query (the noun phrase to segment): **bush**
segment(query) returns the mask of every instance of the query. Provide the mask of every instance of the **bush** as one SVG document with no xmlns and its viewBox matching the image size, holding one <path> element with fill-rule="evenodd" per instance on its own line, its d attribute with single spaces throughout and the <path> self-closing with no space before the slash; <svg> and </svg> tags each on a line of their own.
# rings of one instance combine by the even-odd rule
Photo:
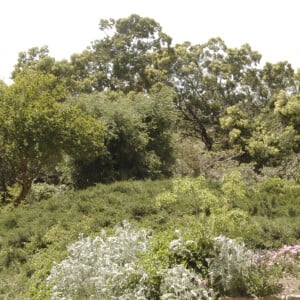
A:
<svg viewBox="0 0 300 300">
<path fill-rule="evenodd" d="M 57 186 L 52 184 L 42 183 L 36 183 L 32 185 L 28 198 L 32 201 L 39 201 L 47 199 L 55 195 L 57 195 L 65 193 L 68 189 L 68 187 L 64 185 L 59 185 Z"/>
<path fill-rule="evenodd" d="M 122 227 L 118 227 L 115 231 L 115 236 L 109 236 L 103 231 L 101 236 L 97 237 L 93 240 L 88 237 L 86 238 L 80 237 L 79 241 L 69 246 L 69 256 L 59 264 L 56 264 L 52 269 L 50 275 L 47 280 L 52 287 L 52 299 L 58 299 L 72 297 L 89 297 L 93 295 L 102 299 L 133 299 L 138 295 L 143 296 L 148 291 L 142 283 L 146 279 L 142 270 L 135 265 L 138 253 L 146 251 L 147 238 L 147 232 L 144 230 L 136 231 L 126 221 Z"/>
<path fill-rule="evenodd" d="M 90 161 L 83 159 L 70 161 L 70 168 L 72 181 L 75 187 L 80 188 L 85 188 L 99 182 L 106 183 L 133 178 L 138 179 L 143 179 L 147 178 L 156 179 L 171 175 L 171 167 L 174 162 L 173 149 L 171 142 L 172 129 L 177 119 L 175 108 L 173 102 L 174 93 L 169 87 L 158 87 L 155 89 L 153 88 L 148 96 L 137 93 L 132 93 L 125 95 L 121 92 L 115 93 L 112 102 L 111 92 L 96 93 L 91 95 L 83 95 L 71 98 L 67 102 L 71 105 L 78 105 L 89 114 L 104 122 L 108 130 L 105 139 L 106 153 Z"/>
<path fill-rule="evenodd" d="M 177 265 L 168 269 L 163 272 L 163 279 L 160 288 L 161 296 L 160 300 L 167 300 L 171 299 L 186 300 L 212 299 L 214 295 L 213 290 L 207 288 L 207 281 L 203 280 L 195 273 L 187 269 L 182 265 Z"/>
<path fill-rule="evenodd" d="M 52 291 L 52 299 L 83 299 L 93 297 L 104 299 L 176 299 L 180 300 L 213 299 L 216 295 L 241 296 L 263 296 L 279 291 L 278 281 L 281 270 L 275 266 L 270 265 L 267 260 L 268 256 L 263 260 L 251 250 L 247 249 L 245 245 L 234 240 L 221 236 L 212 239 L 207 237 L 200 241 L 196 239 L 186 239 L 178 230 L 176 233 L 169 231 L 159 234 L 154 238 L 149 248 L 149 231 L 143 229 L 137 230 L 124 220 L 122 227 L 116 227 L 114 236 L 107 236 L 105 232 L 94 239 L 82 237 L 68 248 L 69 256 L 60 263 L 54 265 L 47 279 L 48 285 Z M 300 249 L 296 247 L 287 249 L 299 253 Z M 287 253 L 285 247 L 280 253 Z"/>
<path fill-rule="evenodd" d="M 278 283 L 280 272 L 278 273 L 276 268 L 267 268 L 262 264 L 257 264 L 256 257 L 254 252 L 246 248 L 245 244 L 236 241 L 222 236 L 214 238 L 214 256 L 211 260 L 209 268 L 210 272 L 210 279 L 213 286 L 221 295 L 236 296 L 263 296 L 278 292 L 279 288 L 279 283 Z"/>
<path fill-rule="evenodd" d="M 170 259 L 170 267 L 160 262 L 156 267 L 154 273 L 145 264 L 141 263 L 142 253 L 146 254 L 149 237 L 149 232 L 143 229 L 135 230 L 128 222 L 123 222 L 123 226 L 116 228 L 114 236 L 107 236 L 105 232 L 94 239 L 80 237 L 79 241 L 69 246 L 69 256 L 59 264 L 55 264 L 47 280 L 48 284 L 52 291 L 52 299 L 80 299 L 92 297 L 104 299 L 182 299 L 211 299 L 213 294 L 212 290 L 208 288 L 207 282 L 193 271 L 175 263 L 175 258 Z M 172 240 L 169 246 L 169 251 L 159 254 L 163 260 L 168 261 L 169 256 L 180 256 L 181 250 L 190 251 L 178 240 Z M 153 258 L 157 253 L 149 252 L 146 256 Z M 187 256 L 183 255 L 181 259 L 183 263 Z"/>
<path fill-rule="evenodd" d="M 251 214 L 272 217 L 298 217 L 300 214 L 300 185 L 292 180 L 288 180 L 277 178 L 269 178 L 259 183 L 252 188 L 252 193 L 250 194 L 249 205 L 249 210 Z"/>
<path fill-rule="evenodd" d="M 70 192 L 53 197 L 47 201 L 32 201 L 13 210 L 8 205 L 1 207 L 0 230 L 0 284 L 6 284 L 5 293 L 10 290 L 6 283 L 14 282 L 19 291 L 11 287 L 15 294 L 7 299 L 47 299 L 46 278 L 51 270 L 54 260 L 59 262 L 67 257 L 66 245 L 74 242 L 80 232 L 93 239 L 103 226 L 111 234 L 111 228 L 125 219 L 146 228 L 150 228 L 156 231 L 145 254 L 145 263 L 138 257 L 136 263 L 149 278 L 143 283 L 151 295 L 150 300 L 160 299 L 160 286 L 163 279 L 163 271 L 182 264 L 186 269 L 197 274 L 199 278 L 209 279 L 209 266 L 206 258 L 213 258 L 213 237 L 221 235 L 244 242 L 250 249 L 278 249 L 284 244 L 297 244 L 300 237 L 300 221 L 298 217 L 280 217 L 276 214 L 268 218 L 264 216 L 249 216 L 246 211 L 259 202 L 275 197 L 275 206 L 280 205 L 291 204 L 299 199 L 298 186 L 293 182 L 282 185 L 281 179 L 258 184 L 253 194 L 248 192 L 252 187 L 246 186 L 245 201 L 244 194 L 234 190 L 240 187 L 228 176 L 224 183 L 199 179 L 185 179 L 150 181 L 135 181 L 117 182 L 113 184 L 100 184 L 83 191 Z M 257 266 L 256 271 L 249 275 L 249 292 L 256 295 L 270 291 L 270 284 L 265 285 L 268 278 L 276 281 L 276 270 Z M 133 275 L 128 281 L 133 287 L 139 281 L 140 275 Z M 218 199 L 213 205 L 207 201 L 216 198 Z M 179 229 L 180 234 L 175 233 L 175 229 Z M 183 247 L 170 247 L 179 244 Z M 200 214 L 195 216 L 196 208 Z M 286 199 L 282 203 L 277 199 Z M 265 196 L 259 198 L 260 193 Z M 297 210 L 297 201 L 294 206 Z"/>
<path fill-rule="evenodd" d="M 252 258 L 255 254 L 246 248 L 244 244 L 240 244 L 233 240 L 222 236 L 214 238 L 214 257 L 211 261 L 210 266 L 210 276 L 213 286 L 219 290 L 223 294 L 227 294 L 231 296 L 243 295 L 247 294 L 247 282 L 252 265 Z"/>
</svg>

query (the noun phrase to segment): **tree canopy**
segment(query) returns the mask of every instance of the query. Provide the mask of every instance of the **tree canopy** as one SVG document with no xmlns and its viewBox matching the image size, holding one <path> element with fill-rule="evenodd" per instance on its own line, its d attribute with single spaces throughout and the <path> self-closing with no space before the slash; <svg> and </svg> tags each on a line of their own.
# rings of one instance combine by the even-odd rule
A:
<svg viewBox="0 0 300 300">
<path fill-rule="evenodd" d="M 15 82 L 7 88 L 1 98 L 0 120 L 1 156 L 3 163 L 10 168 L 9 173 L 11 173 L 14 181 L 20 183 L 21 190 L 15 202 L 16 205 L 26 198 L 32 183 L 43 167 L 53 164 L 60 160 L 63 152 L 67 153 L 73 156 L 89 158 L 94 156 L 103 151 L 104 147 L 104 125 L 75 107 L 69 108 L 60 103 L 65 96 L 66 90 L 57 80 L 52 74 L 45 74 L 32 70 L 27 70 L 15 76 Z"/>
<path fill-rule="evenodd" d="M 80 54 L 76 54 L 71 57 L 71 63 L 77 90 L 81 92 L 102 91 L 108 88 L 112 90 L 120 90 L 126 92 L 133 91 L 148 91 L 156 83 L 160 82 L 164 79 L 166 71 L 164 67 L 165 61 L 169 59 L 167 54 L 169 50 L 171 42 L 171 38 L 163 32 L 161 26 L 154 20 L 150 18 L 144 18 L 134 14 L 127 18 L 100 20 L 99 27 L 105 37 L 95 41 L 84 51 Z"/>
<path fill-rule="evenodd" d="M 7 187 L 17 184 L 21 187 L 15 203 L 19 203 L 26 198 L 32 183 L 47 166 L 55 166 L 67 158 L 75 187 L 84 187 L 91 184 L 127 178 L 155 178 L 172 175 L 172 164 L 176 161 L 173 138 L 175 134 L 196 138 L 201 141 L 208 152 L 237 151 L 239 161 L 253 164 L 257 172 L 265 166 L 279 166 L 283 160 L 293 158 L 299 165 L 300 113 L 300 72 L 295 72 L 288 61 L 261 64 L 261 55 L 247 44 L 234 48 L 229 48 L 221 38 L 213 38 L 202 44 L 193 44 L 189 41 L 173 46 L 171 37 L 165 33 L 159 23 L 152 19 L 134 14 L 126 18 L 99 20 L 100 39 L 93 41 L 83 52 L 71 55 L 70 60 L 58 61 L 51 57 L 47 46 L 35 47 L 20 53 L 12 74 L 13 83 L 8 86 L 0 80 L 0 186 L 4 199 L 8 192 Z"/>
</svg>

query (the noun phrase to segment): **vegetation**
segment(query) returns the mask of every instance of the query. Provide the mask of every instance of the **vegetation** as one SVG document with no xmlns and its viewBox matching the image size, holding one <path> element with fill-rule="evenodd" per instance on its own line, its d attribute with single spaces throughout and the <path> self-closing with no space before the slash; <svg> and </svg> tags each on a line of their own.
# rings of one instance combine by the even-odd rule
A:
<svg viewBox="0 0 300 300">
<path fill-rule="evenodd" d="M 51 57 L 47 47 L 33 48 L 20 54 L 12 74 L 13 83 L 9 86 L 0 81 L 0 299 L 136 299 L 212 299 L 222 296 L 264 296 L 281 291 L 278 281 L 284 272 L 299 273 L 300 216 L 300 73 L 294 71 L 288 62 L 260 65 L 261 55 L 246 44 L 238 48 L 228 48 L 222 39 L 214 38 L 202 45 L 194 45 L 189 42 L 172 46 L 171 39 L 154 19 L 132 15 L 118 20 L 101 20 L 99 26 L 104 37 L 94 42 L 81 53 L 73 54 L 69 60 L 57 61 Z"/>
<path fill-rule="evenodd" d="M 1 211 L 1 294 L 16 299 L 45 299 L 49 298 L 52 285 L 48 286 L 46 281 L 55 262 L 59 263 L 68 257 L 67 246 L 77 241 L 79 234 L 84 235 L 79 240 L 82 250 L 92 246 L 92 240 L 113 238 L 113 228 L 122 224 L 123 220 L 127 220 L 137 228 L 125 231 L 129 234 L 141 228 L 147 229 L 148 242 L 147 251 L 143 255 L 139 254 L 136 258 L 139 268 L 143 268 L 148 277 L 152 299 L 158 296 L 154 293 L 162 283 L 159 270 L 166 272 L 182 264 L 188 271 L 181 270 L 180 272 L 194 272 L 202 280 L 208 281 L 212 278 L 222 270 L 216 264 L 220 263 L 216 259 L 210 268 L 209 262 L 219 250 L 214 250 L 214 238 L 220 235 L 246 243 L 243 249 L 261 254 L 268 250 L 274 251 L 284 245 L 295 245 L 299 243 L 299 186 L 288 181 L 278 179 L 271 182 L 266 181 L 245 188 L 244 192 L 239 193 L 239 188 L 234 198 L 228 199 L 228 191 L 236 187 L 236 175 L 225 179 L 222 184 L 198 178 L 149 181 L 126 181 L 109 184 L 102 184 L 80 191 L 62 193 L 47 199 L 37 197 L 28 204 L 11 210 L 9 206 L 3 207 Z M 239 283 L 238 293 L 261 295 L 270 293 L 278 289 L 277 280 L 281 272 L 276 265 L 271 269 L 258 268 L 254 273 L 248 274 L 252 279 L 250 287 Z M 215 293 L 235 294 L 237 288 L 226 288 L 216 277 L 214 287 Z M 88 259 L 93 261 L 100 252 L 95 248 Z M 283 192 L 278 200 L 278 188 L 291 191 L 285 195 Z M 283 264 L 282 269 L 296 272 L 293 267 Z M 107 232 L 106 238 L 100 231 L 105 228 Z M 201 186 L 203 192 L 195 199 Z M 235 258 L 231 263 L 234 272 Z M 128 273 L 128 280 L 134 279 Z M 233 248 L 236 242 L 230 242 Z M 93 291 L 84 291 L 89 295 Z M 264 207 L 269 200 L 269 207 Z M 176 200 L 169 201 L 172 196 Z M 88 275 L 86 280 L 92 280 Z M 114 247 L 116 240 L 110 247 Z M 225 268 L 223 272 L 230 272 Z"/>
</svg>

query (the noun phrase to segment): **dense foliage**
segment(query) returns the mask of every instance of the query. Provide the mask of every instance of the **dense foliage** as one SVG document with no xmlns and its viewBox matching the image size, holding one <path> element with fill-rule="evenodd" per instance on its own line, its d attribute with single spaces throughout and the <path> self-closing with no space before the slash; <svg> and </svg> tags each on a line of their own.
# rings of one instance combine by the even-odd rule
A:
<svg viewBox="0 0 300 300">
<path fill-rule="evenodd" d="M 100 37 L 81 53 L 71 55 L 70 60 L 55 61 L 47 47 L 35 47 L 20 53 L 12 74 L 12 85 L 0 81 L 0 298 L 10 299 L 124 299 L 211 299 L 221 296 L 263 296 L 279 291 L 278 278 L 285 272 L 298 272 L 300 230 L 300 73 L 294 71 L 288 62 L 260 64 L 261 55 L 247 44 L 237 48 L 229 48 L 221 38 L 213 38 L 203 44 L 184 43 L 173 46 L 172 40 L 155 20 L 131 14 L 128 18 L 100 20 Z"/>
<path fill-rule="evenodd" d="M 48 75 L 29 70 L 17 76 L 15 83 L 6 89 L 1 100 L 1 114 L 0 118 L 1 142 L 1 160 L 11 176 L 3 176 L 3 191 L 7 190 L 6 185 L 10 183 L 20 183 L 21 190 L 15 201 L 15 205 L 19 205 L 26 197 L 30 189 L 33 180 L 37 178 L 43 167 L 54 167 L 63 152 L 79 158 L 83 157 L 88 160 L 104 151 L 104 125 L 75 107 L 69 108 L 59 102 L 64 96 L 64 89 L 51 74 Z M 6 173 L 5 167 L 1 172 Z"/>
<path fill-rule="evenodd" d="M 66 103 L 72 106 L 77 105 L 85 112 L 91 115 L 101 122 L 106 123 L 107 131 L 105 143 L 107 151 L 106 155 L 97 157 L 92 161 L 88 161 L 83 158 L 73 161 L 73 169 L 72 173 L 74 185 L 81 188 L 97 182 L 110 182 L 116 180 L 131 178 L 151 178 L 153 179 L 171 175 L 171 167 L 174 161 L 172 145 L 172 131 L 174 127 L 177 115 L 173 103 L 174 93 L 170 88 L 163 86 L 154 86 L 147 96 L 137 93 L 124 94 L 123 92 L 105 92 L 69 98 Z"/>
<path fill-rule="evenodd" d="M 101 281 L 98 276 L 107 276 L 107 284 L 117 293 L 127 292 L 132 294 L 139 287 L 151 295 L 149 299 L 158 299 L 157 291 L 174 294 L 182 292 L 188 296 L 191 291 L 212 294 L 212 288 L 215 293 L 232 295 L 237 294 L 249 294 L 262 295 L 269 294 L 278 289 L 278 280 L 282 271 L 296 271 L 293 259 L 288 266 L 288 260 L 284 259 L 283 270 L 279 268 L 277 263 L 270 269 L 260 264 L 253 270 L 252 265 L 253 261 L 246 263 L 247 253 L 256 252 L 258 261 L 267 261 L 275 257 L 274 252 L 284 245 L 296 245 L 300 240 L 299 223 L 299 185 L 281 179 L 265 181 L 246 187 L 236 173 L 224 177 L 223 182 L 212 182 L 201 178 L 149 181 L 131 181 L 103 184 L 81 191 L 71 192 L 52 190 L 54 197 L 46 199 L 40 184 L 32 188 L 36 195 L 28 205 L 23 205 L 11 211 L 8 206 L 1 209 L 0 232 L 1 242 L 0 261 L 0 294 L 12 299 L 49 299 L 54 287 L 47 279 L 52 269 L 52 278 L 60 283 L 56 291 L 72 291 L 72 281 L 81 293 L 91 295 Z M 118 286 L 122 281 L 109 281 L 114 275 L 114 271 L 124 273 L 122 287 Z M 296 253 L 291 246 L 276 253 L 276 260 L 285 253 Z M 116 232 L 112 228 L 121 226 L 124 219 L 136 226 L 123 226 Z M 128 270 L 124 264 L 119 265 L 119 259 L 125 263 L 125 254 L 133 259 L 127 262 Z M 97 265 L 107 272 L 98 273 Z M 229 282 L 228 272 L 232 272 L 232 281 Z M 196 282 L 187 283 L 190 278 L 195 278 Z M 208 199 L 215 199 L 210 207 Z M 49 197 L 50 189 L 44 185 Z M 70 272 L 69 267 L 79 268 Z M 238 276 L 233 276 L 242 268 Z M 76 280 L 85 272 L 81 280 Z M 178 290 L 173 289 L 175 282 Z M 111 261 L 113 265 L 104 265 Z M 184 285 L 189 288 L 181 290 Z M 227 195 L 234 195 L 231 199 Z M 101 233 L 104 228 L 106 233 Z"/>
<path fill-rule="evenodd" d="M 100 39 L 95 41 L 81 53 L 71 55 L 70 61 L 57 61 L 50 55 L 47 47 L 34 47 L 25 52 L 21 52 L 12 74 L 13 83 L 10 87 L 2 83 L 0 96 L 1 104 L 1 163 L 1 187 L 3 202 L 7 199 L 9 186 L 16 184 L 22 188 L 16 204 L 25 199 L 33 181 L 49 173 L 45 166 L 61 170 L 55 176 L 76 187 L 82 188 L 95 183 L 131 178 L 154 178 L 173 175 L 171 166 L 179 157 L 174 156 L 177 145 L 171 144 L 175 134 L 197 138 L 202 142 L 204 151 L 218 154 L 221 150 L 228 153 L 229 160 L 248 164 L 259 174 L 263 173 L 265 168 L 271 168 L 276 176 L 298 179 L 299 175 L 299 74 L 294 71 L 288 62 L 260 65 L 261 55 L 247 44 L 237 48 L 229 48 L 221 38 L 212 38 L 207 43 L 194 45 L 189 42 L 172 46 L 172 40 L 155 20 L 131 14 L 128 18 L 103 20 L 99 22 Z M 93 135 L 90 128 L 98 126 L 100 136 Z M 201 164 L 201 159 L 197 158 L 195 169 L 205 169 Z M 33 167 L 29 166 L 26 160 L 30 160 Z M 17 122 L 23 123 L 19 129 Z M 26 152 L 25 159 L 21 149 Z M 57 153 L 63 156 L 59 160 Z M 53 116 L 54 124 L 49 116 Z M 61 161 L 63 166 L 57 167 Z"/>
</svg>

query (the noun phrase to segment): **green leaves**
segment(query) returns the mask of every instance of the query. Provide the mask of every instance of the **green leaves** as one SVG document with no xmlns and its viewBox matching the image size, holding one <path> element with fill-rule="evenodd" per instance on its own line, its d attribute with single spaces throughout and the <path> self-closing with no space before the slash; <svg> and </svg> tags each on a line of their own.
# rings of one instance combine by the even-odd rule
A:
<svg viewBox="0 0 300 300">
<path fill-rule="evenodd" d="M 51 165 L 55 165 L 61 158 L 63 152 L 79 157 L 91 158 L 103 151 L 104 126 L 92 117 L 85 114 L 77 108 L 67 108 L 59 102 L 65 97 L 65 89 L 54 75 L 41 73 L 31 69 L 29 69 L 16 76 L 15 83 L 6 89 L 3 98 L 0 116 L 0 129 L 1 143 L 0 147 L 3 159 L 12 167 L 16 176 L 15 181 L 20 183 L 22 190 L 16 201 L 17 204 L 24 200 L 30 189 L 31 183 L 38 175 L 42 168 Z"/>
<path fill-rule="evenodd" d="M 107 151 L 104 155 L 99 154 L 95 160 L 90 161 L 77 159 L 75 162 L 74 180 L 78 186 L 82 187 L 95 182 L 100 182 L 128 178 L 158 178 L 166 175 L 170 175 L 170 167 L 173 162 L 173 156 L 171 142 L 171 135 L 177 116 L 173 102 L 174 93 L 172 89 L 162 86 L 156 86 L 151 90 L 150 94 L 146 95 L 132 92 L 126 95 L 121 92 L 110 91 L 103 93 L 97 93 L 70 98 L 66 103 L 72 107 L 78 107 L 90 115 L 98 119 L 99 122 L 104 124 L 107 128 L 104 141 Z"/>
<path fill-rule="evenodd" d="M 275 101 L 275 107 L 274 112 L 278 114 L 282 117 L 284 121 L 288 122 L 288 121 L 292 123 L 294 125 L 299 127 L 300 123 L 300 93 L 289 95 L 284 91 L 281 91 L 278 95 L 276 100 Z"/>
<path fill-rule="evenodd" d="M 251 49 L 249 45 L 245 45 L 238 49 L 233 49 L 227 48 L 224 42 L 219 38 L 209 40 L 206 44 L 198 45 L 192 45 L 187 42 L 181 45 L 175 46 L 175 61 L 173 67 L 173 71 L 172 82 L 178 94 L 176 103 L 184 119 L 190 135 L 195 135 L 201 138 L 208 150 L 211 150 L 216 142 L 218 142 L 223 134 L 219 124 L 220 120 L 224 115 L 227 108 L 231 106 L 248 102 L 253 104 L 257 99 L 257 91 L 259 84 L 259 74 L 256 66 L 259 62 L 260 58 L 259 54 Z"/>
<path fill-rule="evenodd" d="M 162 32 L 162 28 L 155 20 L 134 14 L 126 18 L 101 20 L 99 28 L 105 33 L 105 37 L 100 40 L 94 41 L 91 46 L 80 54 L 72 55 L 71 62 L 73 73 L 73 86 L 77 92 L 86 92 L 90 93 L 94 90 L 101 91 L 108 89 L 115 90 L 121 90 L 127 93 L 131 91 L 141 92 L 148 91 L 155 83 L 162 82 L 166 82 L 166 69 L 163 64 L 166 64 L 169 54 L 168 50 L 171 43 L 171 38 Z"/>
</svg>

